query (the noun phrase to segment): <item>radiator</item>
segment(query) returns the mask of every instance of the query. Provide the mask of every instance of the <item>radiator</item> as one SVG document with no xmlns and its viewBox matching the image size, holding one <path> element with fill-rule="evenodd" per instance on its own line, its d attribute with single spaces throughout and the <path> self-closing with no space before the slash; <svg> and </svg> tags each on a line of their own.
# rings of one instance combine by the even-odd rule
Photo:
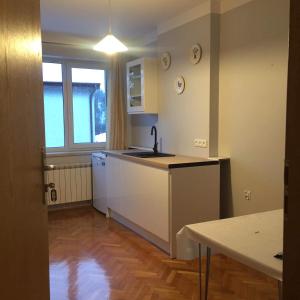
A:
<svg viewBox="0 0 300 300">
<path fill-rule="evenodd" d="M 45 184 L 54 183 L 57 197 L 56 201 L 51 200 L 51 188 L 46 194 L 46 198 L 48 205 L 63 204 L 87 200 L 92 200 L 92 188 L 91 163 L 78 163 L 80 164 L 54 165 L 45 166 Z"/>
</svg>

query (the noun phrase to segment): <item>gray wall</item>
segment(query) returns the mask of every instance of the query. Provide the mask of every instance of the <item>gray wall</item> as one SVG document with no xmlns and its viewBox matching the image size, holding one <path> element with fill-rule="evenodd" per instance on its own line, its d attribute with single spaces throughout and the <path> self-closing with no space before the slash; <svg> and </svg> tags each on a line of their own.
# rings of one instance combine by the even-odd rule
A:
<svg viewBox="0 0 300 300">
<path fill-rule="evenodd" d="M 154 144 L 154 139 L 150 134 L 150 130 L 153 125 L 158 126 L 158 115 L 131 115 L 130 117 L 131 133 L 131 142 L 130 144 L 134 146 L 140 146 L 148 148 L 152 148 Z"/>
<path fill-rule="evenodd" d="M 129 145 L 143 147 L 148 148 L 152 148 L 154 144 L 154 138 L 150 134 L 151 127 L 154 125 L 158 127 L 158 114 L 133 114 L 128 116 L 128 127 L 129 135 L 128 139 L 129 141 Z M 134 54 L 134 57 L 128 57 L 127 61 L 133 60 L 140 57 L 157 57 L 157 41 L 151 43 L 145 47 L 139 48 L 137 46 L 137 50 Z"/>
<path fill-rule="evenodd" d="M 159 35 L 157 42 L 158 57 L 162 52 L 167 51 L 171 53 L 172 61 L 170 69 L 166 71 L 159 67 L 158 78 L 159 110 L 158 117 L 149 115 L 131 116 L 131 144 L 148 147 L 153 147 L 153 139 L 148 132 L 153 124 L 158 125 L 159 144 L 160 150 L 168 152 L 186 155 L 206 157 L 217 154 L 218 132 L 218 79 L 218 41 L 219 19 L 219 15 L 207 15 L 163 34 Z M 198 65 L 192 65 L 189 60 L 189 51 L 191 46 L 196 43 L 200 43 L 203 49 L 203 54 L 202 59 Z M 174 89 L 174 80 L 180 75 L 184 76 L 186 83 L 186 91 L 181 95 L 177 95 Z M 209 142 L 209 148 L 195 148 L 192 141 L 196 138 L 207 139 Z M 215 38 L 211 38 L 212 32 L 215 32 Z M 217 80 L 211 81 L 212 75 Z M 210 51 L 212 46 L 215 51 Z"/>
<path fill-rule="evenodd" d="M 204 17 L 160 35 L 157 42 L 159 52 L 170 51 L 172 55 L 172 65 L 169 71 L 165 72 L 160 69 L 159 78 L 160 111 L 157 119 L 153 116 L 135 116 L 131 121 L 132 144 L 152 147 L 152 138 L 149 134 L 149 128 L 157 121 L 163 151 L 205 157 L 217 154 L 230 157 L 230 164 L 225 163 L 222 172 L 222 216 L 240 215 L 255 212 L 279 208 L 283 206 L 283 176 L 285 133 L 286 93 L 288 48 L 289 0 L 255 0 L 219 16 L 213 15 Z M 188 62 L 188 48 L 195 42 L 200 42 L 203 48 L 203 58 L 199 65 L 193 66 Z M 183 75 L 186 79 L 186 92 L 178 97 L 173 90 L 174 79 L 177 75 Z M 210 149 L 193 148 L 193 141 L 196 137 L 209 139 Z M 244 200 L 243 190 L 250 190 L 253 198 L 249 201 Z"/>
<path fill-rule="evenodd" d="M 130 144 L 147 147 L 153 147 L 153 139 L 150 135 L 150 127 L 156 123 L 159 130 L 160 150 L 188 155 L 205 157 L 217 154 L 230 157 L 230 164 L 224 164 L 222 171 L 222 216 L 239 215 L 283 207 L 283 177 L 285 130 L 286 94 L 288 45 L 289 0 L 255 0 L 221 15 L 208 15 L 160 35 L 156 45 L 158 52 L 170 51 L 172 55 L 172 67 L 167 71 L 159 70 L 159 95 L 160 111 L 159 115 L 133 115 L 128 118 Z M 203 48 L 203 58 L 197 66 L 191 65 L 188 58 L 189 47 L 196 42 L 200 42 Z M 173 88 L 175 77 L 182 74 L 186 80 L 186 90 L 182 96 L 176 95 Z M 193 148 L 193 138 L 205 138 L 209 140 L 210 149 Z M 49 163 L 69 162 L 78 161 L 78 156 L 66 158 L 48 158 Z M 252 201 L 244 200 L 243 193 L 245 189 L 252 191 Z M 147 56 L 153 55 L 154 44 L 147 50 Z M 80 160 L 89 160 L 89 156 L 83 156 Z M 50 54 L 52 49 L 46 49 Z"/>
<path fill-rule="evenodd" d="M 83 163 L 87 163 L 91 162 L 91 155 L 89 154 L 67 154 L 69 155 L 61 154 L 56 154 L 54 155 L 52 154 L 48 155 L 45 161 L 46 166 L 47 165 L 51 165 L 70 164 Z"/>
<path fill-rule="evenodd" d="M 255 0 L 245 5 L 223 14 L 221 18 L 220 69 L 219 127 L 219 154 L 231 157 L 231 186 L 228 192 L 229 197 L 225 206 L 226 214 L 240 215 L 260 211 L 281 208 L 283 204 L 283 179 L 285 130 L 287 66 L 288 52 L 289 0 Z M 244 201 L 243 190 L 252 190 L 252 201 Z"/>
<path fill-rule="evenodd" d="M 172 57 L 172 64 L 169 70 L 165 71 L 160 68 L 159 77 L 159 114 L 158 123 L 164 151 L 187 155 L 207 157 L 210 155 L 210 148 L 195 148 L 192 141 L 196 138 L 207 139 L 210 146 L 210 123 L 212 119 L 210 114 L 211 94 L 211 82 L 210 78 L 212 70 L 211 67 L 212 55 L 217 53 L 211 50 L 212 42 L 211 37 L 211 33 L 212 24 L 218 19 L 217 16 L 207 15 L 168 32 L 161 34 L 158 38 L 158 49 L 160 52 L 169 51 Z M 199 64 L 193 65 L 189 60 L 189 51 L 191 46 L 196 43 L 200 43 L 203 50 L 202 58 Z M 182 95 L 177 95 L 174 89 L 174 84 L 175 78 L 181 74 L 185 79 L 186 85 L 186 89 Z M 217 133 L 212 139 L 217 140 Z"/>
</svg>

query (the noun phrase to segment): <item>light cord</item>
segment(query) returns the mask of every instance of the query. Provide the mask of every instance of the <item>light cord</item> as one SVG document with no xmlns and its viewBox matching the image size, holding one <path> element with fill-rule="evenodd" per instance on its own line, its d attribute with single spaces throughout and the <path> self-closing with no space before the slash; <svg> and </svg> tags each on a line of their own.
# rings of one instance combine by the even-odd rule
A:
<svg viewBox="0 0 300 300">
<path fill-rule="evenodd" d="M 113 33 L 112 32 L 112 13 L 111 0 L 108 0 L 109 8 L 109 34 Z"/>
</svg>

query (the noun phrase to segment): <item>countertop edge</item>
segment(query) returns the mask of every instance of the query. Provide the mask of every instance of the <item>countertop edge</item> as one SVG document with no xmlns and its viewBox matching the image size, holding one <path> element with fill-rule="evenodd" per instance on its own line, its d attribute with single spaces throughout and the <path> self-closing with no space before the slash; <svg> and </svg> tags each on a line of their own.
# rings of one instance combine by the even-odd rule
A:
<svg viewBox="0 0 300 300">
<path fill-rule="evenodd" d="M 106 154 L 106 155 L 133 162 L 152 167 L 154 167 L 167 170 L 172 169 L 184 168 L 191 167 L 205 166 L 212 165 L 216 165 L 220 164 L 220 160 L 199 158 L 199 161 L 188 162 L 176 163 L 166 163 L 155 161 L 149 160 L 146 158 L 142 158 L 130 156 L 128 156 L 125 154 L 119 153 L 115 153 L 111 151 L 107 150 L 103 150 L 102 153 Z M 191 158 L 195 160 L 195 157 Z"/>
</svg>

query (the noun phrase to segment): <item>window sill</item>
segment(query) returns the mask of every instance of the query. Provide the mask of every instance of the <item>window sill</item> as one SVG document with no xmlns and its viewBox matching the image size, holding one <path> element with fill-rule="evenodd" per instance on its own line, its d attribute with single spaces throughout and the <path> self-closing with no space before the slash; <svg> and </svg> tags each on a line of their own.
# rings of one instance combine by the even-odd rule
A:
<svg viewBox="0 0 300 300">
<path fill-rule="evenodd" d="M 91 155 L 92 153 L 101 151 L 105 149 L 104 146 L 103 148 L 99 148 L 88 150 L 69 151 L 59 152 L 46 152 L 46 157 L 61 157 L 72 156 L 76 156 Z"/>
</svg>

